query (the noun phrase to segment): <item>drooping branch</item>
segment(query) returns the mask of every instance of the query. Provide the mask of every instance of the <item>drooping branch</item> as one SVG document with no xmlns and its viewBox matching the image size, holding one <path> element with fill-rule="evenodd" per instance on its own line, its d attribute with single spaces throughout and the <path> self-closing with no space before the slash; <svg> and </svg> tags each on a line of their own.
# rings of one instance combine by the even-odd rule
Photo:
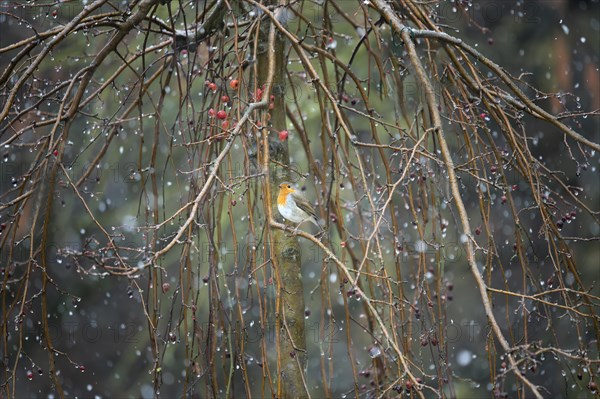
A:
<svg viewBox="0 0 600 399">
<path fill-rule="evenodd" d="M 487 286 L 480 273 L 475 257 L 475 249 L 473 245 L 473 235 L 469 219 L 459 186 L 451 153 L 447 143 L 433 87 L 424 69 L 411 36 L 411 30 L 401 22 L 388 4 L 381 0 L 374 0 L 379 10 L 396 33 L 401 35 L 418 79 L 423 88 L 430 117 L 432 121 L 434 132 L 439 142 L 455 204 L 458 210 L 463 232 L 466 237 L 464 241 L 468 264 L 472 275 L 479 291 L 479 296 L 481 300 L 488 320 L 491 325 L 495 335 L 506 354 L 511 364 L 511 368 L 516 377 L 524 383 L 538 399 L 543 398 L 538 388 L 525 376 L 520 372 L 512 355 L 512 348 L 502 332 L 494 314 L 487 290 Z"/>
</svg>

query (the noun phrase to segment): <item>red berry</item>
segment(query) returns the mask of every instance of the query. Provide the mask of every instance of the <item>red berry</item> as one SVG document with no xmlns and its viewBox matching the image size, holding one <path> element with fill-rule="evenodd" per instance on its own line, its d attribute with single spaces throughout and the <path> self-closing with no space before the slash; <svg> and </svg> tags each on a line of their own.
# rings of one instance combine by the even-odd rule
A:
<svg viewBox="0 0 600 399">
<path fill-rule="evenodd" d="M 166 282 L 162 284 L 162 289 L 163 293 L 167 293 L 170 289 L 170 284 L 167 282 Z"/>
<path fill-rule="evenodd" d="M 54 150 L 53 153 L 54 156 L 58 156 L 59 153 L 58 150 Z"/>
<path fill-rule="evenodd" d="M 224 130 L 227 130 L 229 127 L 230 122 L 228 120 L 224 120 L 221 125 Z"/>
<path fill-rule="evenodd" d="M 216 111 L 212 108 L 211 107 L 208 111 L 208 115 L 211 117 L 214 117 L 216 113 Z"/>
<path fill-rule="evenodd" d="M 272 102 L 270 103 L 269 104 L 268 109 L 271 110 L 273 110 L 275 106 L 273 102 Z"/>
<path fill-rule="evenodd" d="M 230 87 L 235 90 L 236 89 L 238 88 L 239 84 L 239 80 L 235 79 L 234 79 L 230 81 Z"/>
<path fill-rule="evenodd" d="M 221 110 L 216 113 L 216 117 L 221 120 L 223 120 L 227 118 L 227 113 L 223 110 Z"/>
<path fill-rule="evenodd" d="M 30 369 L 26 374 L 28 379 L 31 380 L 32 380 L 34 375 L 32 371 Z"/>
<path fill-rule="evenodd" d="M 53 10 L 51 14 L 53 17 L 56 17 L 58 13 L 57 10 Z"/>
<path fill-rule="evenodd" d="M 213 92 L 217 90 L 217 85 L 215 83 L 211 82 L 208 85 L 209 90 L 213 91 Z"/>
<path fill-rule="evenodd" d="M 279 132 L 279 138 L 282 142 L 283 141 L 287 140 L 288 136 L 289 135 L 287 130 L 283 130 Z"/>
<path fill-rule="evenodd" d="M 221 98 L 221 101 L 224 103 L 226 103 L 230 101 L 230 100 L 229 96 L 225 95 L 224 94 Z"/>
</svg>

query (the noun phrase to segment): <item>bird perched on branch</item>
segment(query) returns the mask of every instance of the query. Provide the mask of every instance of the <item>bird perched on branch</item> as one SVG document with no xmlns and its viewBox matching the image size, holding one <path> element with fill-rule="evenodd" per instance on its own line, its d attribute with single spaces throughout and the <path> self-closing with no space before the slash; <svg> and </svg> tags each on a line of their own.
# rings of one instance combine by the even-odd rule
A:
<svg viewBox="0 0 600 399">
<path fill-rule="evenodd" d="M 318 218 L 314 209 L 298 190 L 293 187 L 290 183 L 284 182 L 279 185 L 279 192 L 277 200 L 278 209 L 281 215 L 286 219 L 296 224 L 297 222 L 296 231 L 300 225 L 306 221 L 310 221 L 311 222 L 321 229 L 321 227 L 318 222 Z"/>
</svg>

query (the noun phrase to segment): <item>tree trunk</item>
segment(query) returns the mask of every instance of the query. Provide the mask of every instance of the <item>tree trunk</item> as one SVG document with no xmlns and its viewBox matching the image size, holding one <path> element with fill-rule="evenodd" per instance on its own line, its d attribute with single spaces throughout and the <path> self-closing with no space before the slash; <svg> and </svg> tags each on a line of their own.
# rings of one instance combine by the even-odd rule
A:
<svg viewBox="0 0 600 399">
<path fill-rule="evenodd" d="M 301 267 L 301 255 L 298 239 L 281 230 L 270 228 L 271 252 L 273 256 L 274 282 L 278 293 L 276 311 L 276 335 L 278 342 L 277 365 L 277 397 L 292 398 L 308 397 L 303 380 L 303 368 L 306 361 L 306 348 L 304 314 L 305 309 Z M 283 221 L 276 207 L 276 199 L 278 192 L 278 184 L 283 181 L 290 181 L 289 167 L 290 161 L 287 140 L 281 141 L 273 131 L 278 132 L 286 128 L 286 118 L 284 97 L 285 89 L 285 42 L 276 34 L 273 48 L 269 48 L 268 33 L 264 37 L 264 49 L 258 57 L 257 66 L 259 87 L 268 84 L 269 57 L 274 57 L 275 67 L 270 93 L 263 93 L 270 96 L 269 101 L 274 104 L 269 111 L 271 116 L 270 121 L 272 129 L 269 135 L 269 173 L 272 214 L 276 220 Z"/>
</svg>

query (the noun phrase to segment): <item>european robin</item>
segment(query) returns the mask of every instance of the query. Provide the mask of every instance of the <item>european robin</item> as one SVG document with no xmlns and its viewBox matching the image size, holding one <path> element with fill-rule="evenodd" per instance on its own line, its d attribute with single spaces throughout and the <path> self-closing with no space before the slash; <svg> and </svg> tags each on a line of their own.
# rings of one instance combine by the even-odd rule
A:
<svg viewBox="0 0 600 399">
<path fill-rule="evenodd" d="M 298 190 L 293 187 L 290 183 L 284 182 L 279 185 L 279 192 L 277 200 L 277 204 L 279 212 L 286 219 L 297 224 L 296 231 L 300 225 L 306 221 L 310 221 L 311 222 L 321 229 L 321 226 L 319 225 L 317 216 L 314 209 Z"/>
</svg>

